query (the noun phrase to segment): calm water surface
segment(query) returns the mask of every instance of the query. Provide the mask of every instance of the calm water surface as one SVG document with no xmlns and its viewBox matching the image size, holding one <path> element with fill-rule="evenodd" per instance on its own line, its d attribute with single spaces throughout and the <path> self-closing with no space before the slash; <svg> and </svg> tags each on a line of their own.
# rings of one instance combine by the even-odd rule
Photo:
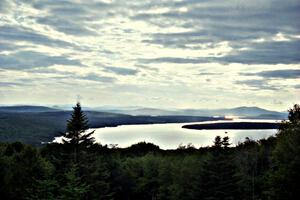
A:
<svg viewBox="0 0 300 200">
<path fill-rule="evenodd" d="M 122 125 L 117 127 L 113 127 L 90 129 L 95 131 L 94 136 L 97 142 L 103 144 L 118 144 L 118 147 L 127 147 L 131 145 L 142 141 L 149 142 L 153 143 L 159 146 L 163 149 L 176 149 L 180 144 L 185 145 L 191 142 L 196 148 L 201 147 L 212 145 L 214 139 L 217 135 L 222 136 L 229 136 L 232 144 L 235 145 L 242 141 L 247 137 L 256 140 L 269 137 L 276 134 L 277 130 L 273 129 L 263 130 L 197 130 L 185 129 L 181 128 L 183 125 L 201 123 L 217 123 L 213 121 L 208 121 L 206 122 L 180 123 L 162 124 L 136 125 Z M 273 122 L 276 120 L 233 120 L 236 121 L 244 121 Z M 233 122 L 231 121 L 217 121 L 220 122 Z"/>
</svg>

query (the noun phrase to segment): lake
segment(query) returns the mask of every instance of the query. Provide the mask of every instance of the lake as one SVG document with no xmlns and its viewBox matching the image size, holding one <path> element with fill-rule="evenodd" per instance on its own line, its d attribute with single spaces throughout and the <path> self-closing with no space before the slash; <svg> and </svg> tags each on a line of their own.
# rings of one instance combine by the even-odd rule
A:
<svg viewBox="0 0 300 200">
<path fill-rule="evenodd" d="M 212 145 L 215 137 L 218 135 L 223 137 L 227 135 L 230 139 L 230 142 L 234 145 L 238 144 L 238 142 L 244 141 L 246 137 L 255 140 L 266 138 L 272 135 L 275 135 L 277 131 L 276 129 L 259 130 L 198 130 L 186 129 L 182 128 L 183 125 L 192 124 L 205 123 L 228 122 L 233 122 L 231 121 L 209 121 L 205 122 L 181 123 L 158 124 L 136 125 L 122 125 L 115 127 L 111 127 L 91 129 L 91 130 L 95 130 L 94 136 L 97 142 L 103 144 L 118 144 L 118 147 L 127 147 L 131 145 L 142 141 L 149 142 L 153 143 L 157 145 L 162 149 L 176 149 L 180 145 L 186 145 L 191 142 L 195 147 L 203 147 Z M 277 122 L 274 120 L 260 120 L 234 119 L 233 121 L 239 122 L 243 121 L 248 122 Z"/>
</svg>

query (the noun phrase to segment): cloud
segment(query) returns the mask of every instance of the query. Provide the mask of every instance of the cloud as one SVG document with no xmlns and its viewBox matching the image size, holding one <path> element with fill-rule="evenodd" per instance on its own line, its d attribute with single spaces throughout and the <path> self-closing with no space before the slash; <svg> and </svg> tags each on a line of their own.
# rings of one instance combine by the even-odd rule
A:
<svg viewBox="0 0 300 200">
<path fill-rule="evenodd" d="M 285 69 L 283 70 L 275 70 L 263 71 L 255 73 L 240 73 L 241 75 L 246 76 L 258 76 L 266 78 L 274 78 L 289 79 L 293 79 L 300 78 L 300 70 L 296 69 Z"/>
<path fill-rule="evenodd" d="M 278 90 L 281 88 L 278 86 L 271 85 L 264 79 L 250 79 L 252 80 L 248 80 L 236 81 L 234 82 L 238 85 L 245 85 L 255 90 Z"/>
<path fill-rule="evenodd" d="M 23 70 L 42 67 L 46 67 L 54 65 L 64 65 L 66 66 L 71 65 L 80 66 L 82 65 L 80 61 L 74 59 L 70 59 L 65 56 L 51 56 L 44 54 L 32 51 L 21 51 L 16 53 L 7 55 L 1 54 L 0 55 L 0 68 L 4 69 L 19 70 Z"/>
<path fill-rule="evenodd" d="M 298 52 L 300 51 L 300 40 L 293 41 L 271 42 L 263 43 L 249 44 L 247 49 L 243 51 L 236 51 L 223 57 L 216 59 L 220 62 L 231 63 L 258 64 L 295 64 L 300 62 L 300 57 Z"/>
<path fill-rule="evenodd" d="M 13 51 L 24 47 L 26 45 L 15 45 L 11 43 L 3 41 L 0 41 L 0 53 L 4 51 Z"/>
<path fill-rule="evenodd" d="M 118 67 L 107 67 L 106 66 L 105 71 L 114 73 L 118 75 L 126 75 L 124 76 L 131 75 L 136 75 L 139 71 L 137 69 L 133 69 Z"/>
<path fill-rule="evenodd" d="M 285 34 L 298 35 L 300 30 L 299 15 L 300 2 L 295 0 L 290 0 L 283 2 L 277 0 L 261 1 L 256 0 L 249 2 L 236 0 L 228 2 L 224 1 L 185 1 L 173 3 L 163 3 L 162 6 L 169 9 L 165 12 L 159 13 L 151 13 L 139 12 L 131 18 L 140 21 L 146 21 L 160 27 L 162 31 L 148 34 L 146 39 L 142 40 L 143 43 L 161 45 L 166 48 L 199 49 L 194 47 L 195 44 L 203 44 L 214 45 L 219 42 L 228 41 L 235 50 L 222 57 L 216 57 L 206 56 L 208 62 L 231 63 L 260 64 L 299 63 L 300 59 L 298 54 L 300 45 L 299 38 L 292 41 L 284 41 L 280 42 L 273 40 L 263 43 L 252 43 L 253 40 L 260 38 L 271 38 L 279 33 Z M 188 12 L 179 12 L 179 9 L 183 6 L 187 8 Z M 241 47 L 246 50 L 240 51 Z M 171 30 L 175 29 L 175 31 L 167 31 Z"/>
<path fill-rule="evenodd" d="M 226 64 L 231 63 L 256 64 L 295 64 L 300 62 L 300 57 L 298 52 L 300 51 L 300 40 L 296 40 L 292 41 L 269 42 L 263 43 L 247 43 L 247 48 L 240 50 L 241 47 L 235 49 L 230 52 L 225 53 L 221 56 L 213 56 L 215 55 L 196 57 L 191 58 L 179 57 L 162 57 L 146 59 L 139 59 L 138 61 L 145 63 L 175 63 L 184 64 L 191 63 L 189 64 L 208 63 L 213 62 Z"/>
<path fill-rule="evenodd" d="M 143 65 L 138 64 L 137 66 L 136 64 L 136 67 L 149 71 L 155 72 L 159 72 L 159 69 L 154 67 Z"/>
<path fill-rule="evenodd" d="M 1 0 L 0 3 L 0 12 L 2 13 L 6 13 L 10 10 L 11 6 L 10 2 L 8 1 L 10 0 Z"/>
<path fill-rule="evenodd" d="M 97 74 L 93 73 L 90 73 L 84 76 L 80 77 L 81 79 L 94 81 L 99 82 L 104 82 L 111 83 L 115 81 L 116 79 L 112 77 L 105 76 L 101 76 Z"/>
<path fill-rule="evenodd" d="M 6 88 L 4 87 L 11 87 L 20 86 L 29 85 L 27 83 L 23 84 L 25 83 L 11 82 L 0 82 L 0 87 Z"/>
<path fill-rule="evenodd" d="M 139 62 L 146 63 L 168 63 L 185 64 L 190 64 L 207 63 L 208 61 L 208 59 L 204 58 L 191 58 L 173 57 L 160 57 L 156 58 L 140 59 L 138 59 Z"/>
<path fill-rule="evenodd" d="M 39 68 L 27 69 L 26 72 L 36 73 L 47 74 L 65 75 L 74 75 L 74 73 L 72 72 L 66 71 L 62 71 L 49 67 L 42 67 L 44 68 Z"/>
<path fill-rule="evenodd" d="M 97 33 L 75 22 L 64 20 L 65 19 L 54 18 L 51 16 L 47 16 L 45 17 L 41 17 L 37 19 L 37 22 L 41 24 L 48 25 L 49 25 L 56 29 L 57 31 L 62 32 L 66 34 L 76 35 L 79 36 L 83 36 L 96 35 Z M 64 21 L 64 23 L 61 22 Z"/>
<path fill-rule="evenodd" d="M 210 72 L 201 72 L 198 74 L 196 75 L 205 76 L 210 76 L 219 75 L 223 75 L 224 73 Z"/>
<path fill-rule="evenodd" d="M 39 1 L 35 2 L 32 6 L 37 9 L 45 11 L 48 13 L 44 16 L 36 18 L 36 22 L 44 25 L 48 25 L 58 31 L 69 35 L 82 36 L 96 36 L 98 31 L 96 28 L 91 25 L 91 22 L 98 20 L 98 18 L 105 18 L 109 14 L 108 10 L 114 5 L 103 2 L 91 1 L 71 2 L 73 1 L 53 1 L 47 0 L 45 1 Z"/>
<path fill-rule="evenodd" d="M 11 25 L 2 25 L 4 26 L 0 26 L 0 41 L 13 42 L 23 41 L 30 42 L 34 44 L 40 44 L 49 46 L 60 47 L 67 47 L 74 46 L 74 45 L 66 41 L 55 39 L 53 39 L 47 36 L 37 33 L 30 29 L 18 26 L 19 27 L 15 27 Z"/>
</svg>

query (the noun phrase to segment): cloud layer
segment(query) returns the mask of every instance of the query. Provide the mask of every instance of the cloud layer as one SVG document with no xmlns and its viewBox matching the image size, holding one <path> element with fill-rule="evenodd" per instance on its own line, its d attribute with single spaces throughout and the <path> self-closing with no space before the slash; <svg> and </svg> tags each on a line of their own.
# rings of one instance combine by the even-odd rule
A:
<svg viewBox="0 0 300 200">
<path fill-rule="evenodd" d="M 107 104 L 124 105 L 136 105 L 158 107 L 230 107 L 240 105 L 255 105 L 279 110 L 284 109 L 299 101 L 300 39 L 300 2 L 296 0 L 279 1 L 279 0 L 254 1 L 238 0 L 225 1 L 219 0 L 200 1 L 192 0 L 178 0 L 174 1 L 160 0 L 137 1 L 133 0 L 79 0 L 75 1 L 67 0 L 58 1 L 48 0 L 1 0 L 0 8 L 0 104 L 29 103 L 52 104 L 71 103 L 81 94 L 83 103 L 93 106 Z M 284 102 L 279 104 L 273 102 Z"/>
</svg>

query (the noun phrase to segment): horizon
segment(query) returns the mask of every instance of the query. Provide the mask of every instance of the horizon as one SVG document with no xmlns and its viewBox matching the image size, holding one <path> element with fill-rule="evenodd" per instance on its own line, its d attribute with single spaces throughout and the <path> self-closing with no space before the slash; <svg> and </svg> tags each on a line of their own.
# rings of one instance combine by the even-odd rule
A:
<svg viewBox="0 0 300 200">
<path fill-rule="evenodd" d="M 238 0 L 228 1 L 215 0 L 199 2 L 192 0 L 160 1 L 156 0 L 144 1 L 87 0 L 71 1 L 33 1 L 1 0 L 0 8 L 0 104 L 45 105 L 56 105 L 73 104 L 79 99 L 85 107 L 94 107 L 105 105 L 114 105 L 122 107 L 137 106 L 163 109 L 172 108 L 178 109 L 189 108 L 195 109 L 208 108 L 212 109 L 240 107 L 245 106 L 262 108 L 281 112 L 290 108 L 300 100 L 300 37 L 299 10 L 300 2 L 296 0 L 278 1 L 279 0 L 253 1 Z"/>
<path fill-rule="evenodd" d="M 173 108 L 169 107 L 155 107 L 135 106 L 125 106 L 109 105 L 89 106 L 82 105 L 81 101 L 80 103 L 83 109 L 87 109 L 112 110 L 117 109 L 115 110 L 122 109 L 127 110 L 144 109 L 155 109 L 168 111 L 185 110 L 190 110 L 188 109 L 195 110 L 219 110 L 226 109 L 247 108 L 255 108 L 278 112 L 288 112 L 288 109 L 292 108 L 292 106 L 288 108 L 285 110 L 280 110 L 270 109 L 262 107 L 256 106 L 240 106 L 211 108 L 191 107 L 175 108 L 174 106 Z M 33 106 L 37 106 L 60 109 L 71 109 L 77 104 L 75 103 L 73 104 L 23 104 L 0 104 L 0 107 L 4 107 Z"/>
</svg>

